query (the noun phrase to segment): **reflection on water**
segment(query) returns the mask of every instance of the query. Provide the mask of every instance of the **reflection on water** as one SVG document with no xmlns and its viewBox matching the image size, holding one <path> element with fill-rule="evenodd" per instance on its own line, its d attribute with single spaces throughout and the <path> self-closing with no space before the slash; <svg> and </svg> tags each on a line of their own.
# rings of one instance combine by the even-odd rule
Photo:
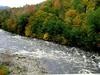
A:
<svg viewBox="0 0 100 75">
<path fill-rule="evenodd" d="M 27 61 L 27 65 L 24 66 L 27 66 L 28 70 L 28 71 L 32 70 L 31 73 L 35 73 L 36 70 L 35 69 L 38 69 L 31 64 L 34 64 L 31 62 L 33 59 L 37 59 L 33 62 L 37 62 L 38 60 L 38 64 L 35 64 L 40 67 L 42 67 L 37 70 L 39 71 L 39 69 L 45 70 L 45 73 L 52 74 L 67 74 L 65 73 L 69 74 L 69 73 L 71 74 L 76 73 L 74 74 L 79 73 L 79 74 L 81 73 L 85 73 L 83 74 L 88 73 L 86 74 L 95 73 L 100 73 L 100 57 L 99 55 L 88 52 L 85 52 L 79 49 L 74 47 L 70 48 L 56 44 L 54 44 L 50 42 L 45 41 L 36 39 L 30 39 L 17 35 L 13 35 L 9 33 L 2 30 L 0 30 L 0 51 L 1 53 L 5 51 L 6 50 L 11 50 L 12 54 L 16 55 L 23 56 L 26 58 L 29 58 L 26 60 L 24 59 L 17 62 L 20 62 L 20 65 L 24 60 L 26 61 Z M 34 68 L 34 72 L 33 70 L 33 66 Z M 31 65 L 28 65 L 29 64 Z"/>
</svg>

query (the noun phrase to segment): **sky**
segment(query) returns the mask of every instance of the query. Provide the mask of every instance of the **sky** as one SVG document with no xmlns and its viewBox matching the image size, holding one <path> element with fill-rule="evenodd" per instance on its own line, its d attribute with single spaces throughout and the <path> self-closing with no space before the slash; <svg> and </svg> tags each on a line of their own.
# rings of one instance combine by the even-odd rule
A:
<svg viewBox="0 0 100 75">
<path fill-rule="evenodd" d="M 0 0 L 0 5 L 3 6 L 16 7 L 21 7 L 27 4 L 31 4 L 29 5 L 33 4 L 37 4 L 42 2 L 46 0 Z"/>
</svg>

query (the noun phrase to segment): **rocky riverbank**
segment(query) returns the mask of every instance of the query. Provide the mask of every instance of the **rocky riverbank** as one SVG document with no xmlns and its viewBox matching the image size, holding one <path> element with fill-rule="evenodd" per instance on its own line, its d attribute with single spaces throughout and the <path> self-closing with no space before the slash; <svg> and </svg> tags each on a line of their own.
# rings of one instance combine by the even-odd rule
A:
<svg viewBox="0 0 100 75">
<path fill-rule="evenodd" d="M 39 67 L 39 62 L 36 58 L 28 56 L 26 52 L 23 52 L 23 54 L 11 53 L 7 51 L 4 53 L 0 53 L 0 63 L 7 66 L 8 68 L 9 66 L 10 75 L 37 75 L 46 73 L 45 69 L 43 69 L 40 65 Z"/>
</svg>

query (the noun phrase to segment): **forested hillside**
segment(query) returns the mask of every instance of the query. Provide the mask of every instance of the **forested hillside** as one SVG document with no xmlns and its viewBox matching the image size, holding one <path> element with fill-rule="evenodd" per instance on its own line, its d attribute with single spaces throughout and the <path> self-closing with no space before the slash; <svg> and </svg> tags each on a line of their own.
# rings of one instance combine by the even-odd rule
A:
<svg viewBox="0 0 100 75">
<path fill-rule="evenodd" d="M 100 0 L 48 0 L 40 4 L 36 5 L 27 5 L 21 8 L 14 8 L 3 10 L 0 11 L 0 28 L 4 29 L 13 33 L 15 33 L 29 37 L 37 38 L 46 40 L 51 41 L 69 46 L 76 46 L 82 48 L 84 48 L 88 50 L 97 50 L 97 48 L 100 48 Z"/>
</svg>

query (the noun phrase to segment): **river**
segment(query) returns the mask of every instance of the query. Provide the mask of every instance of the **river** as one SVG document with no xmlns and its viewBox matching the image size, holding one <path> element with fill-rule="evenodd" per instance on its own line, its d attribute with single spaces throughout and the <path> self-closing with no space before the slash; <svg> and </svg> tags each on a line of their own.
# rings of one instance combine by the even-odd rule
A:
<svg viewBox="0 0 100 75">
<path fill-rule="evenodd" d="M 51 42 L 35 39 L 33 39 L 17 35 L 13 34 L 12 34 L 1 29 L 0 30 L 0 53 L 3 53 L 8 50 L 15 56 L 15 55 L 20 58 L 15 58 L 14 59 L 15 62 L 21 66 L 22 65 L 23 65 L 25 69 L 26 66 L 26 70 L 27 74 L 20 74 L 16 73 L 19 75 L 33 75 L 35 73 L 39 74 L 38 73 L 55 74 L 83 74 L 100 73 L 100 56 L 97 54 L 90 52 L 86 52 L 78 48 L 72 47 L 68 47 L 56 44 L 55 44 Z M 13 73 L 12 75 L 14 75 Z"/>
</svg>

